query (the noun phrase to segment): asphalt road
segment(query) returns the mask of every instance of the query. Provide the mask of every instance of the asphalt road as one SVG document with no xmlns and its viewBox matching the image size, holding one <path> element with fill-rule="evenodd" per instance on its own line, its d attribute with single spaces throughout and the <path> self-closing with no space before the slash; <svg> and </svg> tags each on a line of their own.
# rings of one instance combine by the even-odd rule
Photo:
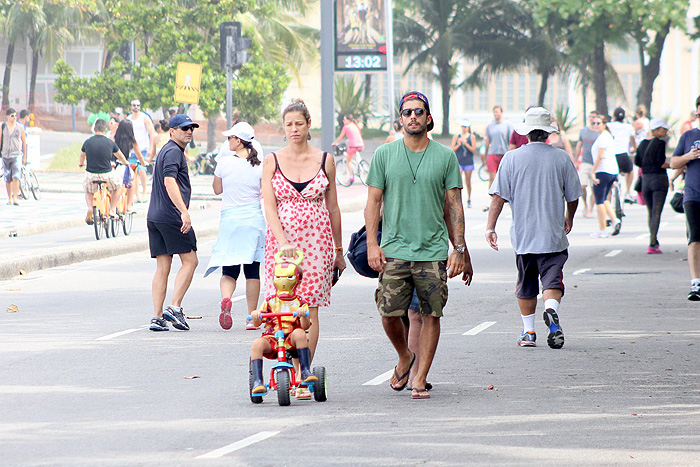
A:
<svg viewBox="0 0 700 467">
<path fill-rule="evenodd" d="M 697 465 L 700 461 L 699 325 L 698 304 L 685 300 L 688 287 L 684 220 L 667 208 L 660 238 L 663 255 L 646 255 L 644 211 L 636 205 L 629 209 L 619 238 L 590 239 L 595 221 L 578 217 L 572 233 L 570 255 L 565 272 L 567 292 L 559 312 L 567 343 L 561 351 L 547 348 L 545 325 L 537 319 L 538 347 L 525 349 L 515 345 L 521 326 L 514 295 L 515 267 L 504 217 L 499 224 L 501 252 L 490 251 L 483 238 L 486 215 L 476 208 L 467 211 L 467 239 L 476 271 L 471 288 L 451 279 L 440 344 L 429 379 L 435 386 L 430 400 L 412 401 L 408 391 L 394 392 L 387 383 L 397 357 L 385 336 L 372 299 L 375 283 L 348 270 L 333 291 L 333 306 L 321 310 L 321 338 L 315 363 L 328 370 L 328 402 L 293 401 L 291 407 L 279 407 L 272 392 L 261 405 L 252 405 L 246 392 L 249 345 L 259 332 L 243 331 L 242 289 L 235 293 L 233 330 L 224 332 L 218 325 L 218 279 L 202 277 L 213 241 L 200 242 L 200 265 L 184 304 L 192 328 L 189 332 L 150 333 L 146 328 L 151 315 L 150 283 L 155 266 L 146 251 L 41 271 L 0 283 L 3 305 L 16 304 L 20 312 L 0 314 L 0 465 L 563 465 Z M 345 239 L 362 224 L 360 212 L 343 215 Z"/>
</svg>

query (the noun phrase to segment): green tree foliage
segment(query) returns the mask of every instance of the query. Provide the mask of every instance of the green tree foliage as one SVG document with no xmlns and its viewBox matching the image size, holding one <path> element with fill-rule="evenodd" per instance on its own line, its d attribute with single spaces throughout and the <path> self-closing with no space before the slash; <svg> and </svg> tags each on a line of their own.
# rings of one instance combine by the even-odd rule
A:
<svg viewBox="0 0 700 467">
<path fill-rule="evenodd" d="M 370 100 L 365 94 L 364 84 L 358 83 L 354 76 L 339 76 L 335 79 L 334 90 L 337 114 L 337 133 L 343 126 L 343 120 L 344 116 L 350 114 L 357 120 L 361 120 L 366 121 L 367 116 L 371 115 Z"/>
<path fill-rule="evenodd" d="M 211 123 L 215 123 L 225 101 L 226 73 L 220 68 L 219 23 L 249 14 L 266 12 L 266 17 L 250 26 L 264 28 L 266 36 L 260 36 L 260 31 L 242 31 L 245 36 L 264 37 L 264 42 L 254 42 L 252 61 L 239 70 L 233 84 L 233 104 L 253 123 L 260 119 L 276 117 L 282 94 L 290 82 L 283 61 L 262 61 L 266 42 L 275 41 L 274 31 L 285 30 L 285 37 L 308 32 L 308 28 L 297 28 L 296 20 L 292 20 L 286 7 L 299 11 L 305 2 L 288 0 L 246 1 L 222 0 L 217 1 L 181 0 L 166 2 L 151 0 L 96 0 L 90 19 L 94 33 L 104 32 L 105 47 L 111 55 L 102 71 L 89 79 L 76 78 L 74 71 L 63 62 L 58 62 L 54 70 L 58 77 L 55 84 L 57 102 L 71 104 L 84 100 L 89 111 L 113 111 L 115 107 L 127 107 L 130 99 L 139 98 L 144 108 L 165 109 L 174 105 L 174 86 L 177 62 L 183 61 L 202 64 L 202 72 L 199 107 Z M 314 38 L 301 36 L 286 44 L 289 61 L 300 60 L 299 47 Z M 117 53 L 132 42 L 140 56 L 136 63 L 126 63 Z M 282 48 L 277 40 L 274 50 L 280 57 Z M 278 25 L 277 29 L 266 26 L 270 21 Z"/>
</svg>

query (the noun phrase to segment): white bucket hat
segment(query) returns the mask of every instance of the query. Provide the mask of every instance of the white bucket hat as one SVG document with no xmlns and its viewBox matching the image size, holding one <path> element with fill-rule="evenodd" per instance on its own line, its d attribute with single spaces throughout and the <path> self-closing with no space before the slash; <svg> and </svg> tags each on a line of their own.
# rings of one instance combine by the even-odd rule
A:
<svg viewBox="0 0 700 467">
<path fill-rule="evenodd" d="M 552 124 L 552 117 L 549 111 L 541 107 L 531 107 L 525 114 L 524 122 L 515 125 L 514 130 L 519 134 L 525 136 L 534 130 L 541 130 L 549 133 L 553 133 L 559 131 L 557 127 Z"/>
<path fill-rule="evenodd" d="M 244 141 L 249 142 L 253 141 L 255 139 L 255 135 L 253 127 L 249 123 L 245 122 L 240 122 L 235 124 L 232 128 L 226 131 L 222 132 L 222 135 L 226 137 L 234 136 Z"/>
<path fill-rule="evenodd" d="M 670 125 L 667 124 L 664 119 L 659 118 L 655 118 L 653 119 L 652 119 L 649 126 L 649 130 L 654 130 L 659 128 L 663 128 L 667 130 L 670 129 Z"/>
</svg>

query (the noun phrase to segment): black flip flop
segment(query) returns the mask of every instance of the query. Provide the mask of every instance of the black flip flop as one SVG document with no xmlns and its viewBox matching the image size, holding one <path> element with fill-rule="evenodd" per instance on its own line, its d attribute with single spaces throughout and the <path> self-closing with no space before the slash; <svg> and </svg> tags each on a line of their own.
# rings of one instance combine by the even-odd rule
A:
<svg viewBox="0 0 700 467">
<path fill-rule="evenodd" d="M 413 388 L 412 391 L 411 398 L 415 400 L 429 399 L 430 398 L 430 394 L 427 388 Z M 428 395 L 420 395 L 420 393 L 425 393 Z"/>
<path fill-rule="evenodd" d="M 410 372 L 415 361 L 416 356 L 414 352 L 412 360 L 406 372 L 400 377 L 397 373 L 397 367 L 395 367 L 394 372 L 394 376 L 398 384 L 399 382 L 405 378 L 406 380 L 404 384 L 399 387 L 395 387 L 390 383 L 391 388 L 396 391 L 400 391 L 404 390 L 408 383 L 409 377 Z"/>
</svg>

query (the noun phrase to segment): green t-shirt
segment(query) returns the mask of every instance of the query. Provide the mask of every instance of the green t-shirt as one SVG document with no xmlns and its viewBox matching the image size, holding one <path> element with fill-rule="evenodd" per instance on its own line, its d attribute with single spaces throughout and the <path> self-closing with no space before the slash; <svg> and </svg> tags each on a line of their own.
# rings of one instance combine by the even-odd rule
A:
<svg viewBox="0 0 700 467">
<path fill-rule="evenodd" d="M 446 259 L 448 251 L 448 233 L 444 218 L 445 191 L 454 188 L 463 188 L 456 156 L 452 150 L 437 142 L 431 140 L 425 152 L 413 152 L 406 148 L 402 138 L 379 147 L 374 154 L 367 180 L 369 185 L 383 190 L 383 214 L 381 247 L 386 257 L 410 261 L 437 261 Z"/>
</svg>

